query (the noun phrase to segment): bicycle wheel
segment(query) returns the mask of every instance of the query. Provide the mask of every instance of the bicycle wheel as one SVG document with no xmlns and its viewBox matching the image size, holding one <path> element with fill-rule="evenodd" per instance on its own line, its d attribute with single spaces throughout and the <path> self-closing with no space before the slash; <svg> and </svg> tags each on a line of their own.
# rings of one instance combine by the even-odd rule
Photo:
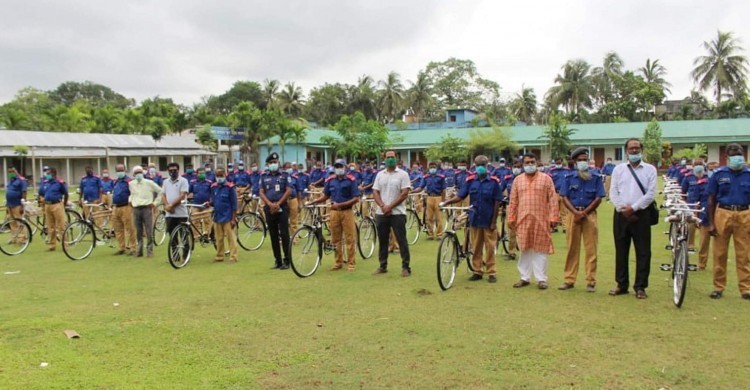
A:
<svg viewBox="0 0 750 390">
<path fill-rule="evenodd" d="M 464 244 L 463 250 L 465 259 L 466 259 L 468 270 L 471 274 L 475 271 L 474 266 L 472 261 L 473 255 L 471 241 L 470 233 L 470 229 L 467 225 L 464 229 Z"/>
<path fill-rule="evenodd" d="M 63 232 L 62 239 L 62 248 L 67 257 L 73 260 L 79 260 L 87 258 L 92 252 L 96 243 L 94 231 L 89 221 L 81 220 L 77 220 L 68 225 Z"/>
<path fill-rule="evenodd" d="M 681 239 L 674 253 L 673 268 L 673 301 L 676 307 L 680 308 L 683 303 L 685 295 L 688 275 L 688 259 L 687 242 Z"/>
<path fill-rule="evenodd" d="M 293 271 L 298 277 L 303 278 L 313 275 L 319 267 L 322 257 L 323 249 L 320 234 L 316 233 L 310 226 L 303 226 L 296 231 L 293 236 L 291 242 L 291 249 L 290 253 L 291 257 L 291 267 Z"/>
<path fill-rule="evenodd" d="M 239 219 L 237 229 L 237 237 L 238 243 L 245 251 L 253 251 L 259 249 L 263 244 L 266 237 L 266 229 L 265 222 L 261 216 L 253 211 L 240 216 Z"/>
<path fill-rule="evenodd" d="M 437 277 L 440 288 L 445 291 L 452 287 L 453 283 L 454 283 L 459 260 L 457 244 L 457 241 L 453 233 L 445 233 L 440 242 L 438 250 L 437 261 Z"/>
<path fill-rule="evenodd" d="M 508 232 L 505 221 L 505 217 L 502 217 L 501 222 L 500 230 L 498 233 L 498 244 L 502 243 L 503 254 L 507 256 L 510 254 L 509 247 L 509 241 Z M 499 244 L 498 247 L 499 250 Z"/>
<path fill-rule="evenodd" d="M 23 253 L 29 246 L 32 236 L 31 228 L 27 222 L 21 219 L 12 218 L 5 221 L 0 227 L 0 250 L 7 255 L 12 256 Z"/>
<path fill-rule="evenodd" d="M 164 243 L 168 234 L 166 226 L 166 216 L 164 211 L 160 211 L 157 216 L 154 225 L 153 233 L 154 235 L 154 245 L 158 246 Z"/>
<path fill-rule="evenodd" d="M 168 259 L 171 266 L 176 269 L 179 269 L 187 265 L 190 260 L 193 247 L 193 236 L 190 227 L 186 223 L 182 223 L 175 228 L 170 236 L 167 249 Z"/>
<path fill-rule="evenodd" d="M 67 223 L 69 224 L 79 220 L 83 219 L 80 213 L 75 210 L 69 209 L 66 208 L 65 211 Z"/>
<path fill-rule="evenodd" d="M 369 259 L 373 254 L 377 245 L 377 233 L 375 224 L 373 219 L 365 216 L 358 225 L 357 247 L 359 252 L 363 259 Z"/>
<path fill-rule="evenodd" d="M 408 209 L 406 215 L 406 223 L 405 225 L 406 229 L 407 241 L 409 245 L 414 245 L 418 241 L 420 234 L 421 230 L 421 226 L 419 218 L 415 210 Z"/>
<path fill-rule="evenodd" d="M 444 225 L 442 231 L 443 229 L 443 232 L 447 231 L 451 229 L 453 225 L 453 222 L 456 216 L 456 214 L 455 210 L 451 209 L 449 210 L 442 210 L 443 216 Z"/>
</svg>

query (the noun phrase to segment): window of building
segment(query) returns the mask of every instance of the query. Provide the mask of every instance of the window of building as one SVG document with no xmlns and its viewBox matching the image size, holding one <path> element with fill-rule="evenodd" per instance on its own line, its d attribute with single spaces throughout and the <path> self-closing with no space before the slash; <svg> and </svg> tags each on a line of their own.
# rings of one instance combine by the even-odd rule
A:
<svg viewBox="0 0 750 390">
<path fill-rule="evenodd" d="M 167 157 L 160 156 L 158 159 L 158 170 L 161 171 L 166 171 L 167 169 L 168 162 Z"/>
<path fill-rule="evenodd" d="M 457 117 L 454 115 L 450 115 L 450 122 L 455 122 L 457 121 Z"/>
<path fill-rule="evenodd" d="M 149 162 L 149 158 L 147 157 L 141 157 L 141 160 L 140 165 L 143 167 L 148 167 Z"/>
<path fill-rule="evenodd" d="M 615 156 L 614 160 L 617 161 L 623 161 L 623 149 L 621 148 L 616 148 L 615 151 Z"/>
</svg>

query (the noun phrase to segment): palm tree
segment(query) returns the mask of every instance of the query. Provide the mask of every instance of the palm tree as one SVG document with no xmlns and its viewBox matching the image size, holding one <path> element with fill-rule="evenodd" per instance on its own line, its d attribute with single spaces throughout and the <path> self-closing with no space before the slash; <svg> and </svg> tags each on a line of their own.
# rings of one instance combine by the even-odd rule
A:
<svg viewBox="0 0 750 390">
<path fill-rule="evenodd" d="M 375 119 L 376 117 L 374 81 L 372 77 L 368 75 L 364 75 L 359 78 L 356 86 L 351 86 L 349 92 L 351 100 L 350 103 L 351 113 L 358 111 L 363 113 L 367 119 Z"/>
<path fill-rule="evenodd" d="M 280 81 L 273 79 L 274 80 L 265 79 L 263 83 L 263 88 L 262 92 L 263 100 L 265 104 L 265 110 L 273 107 L 276 101 L 277 97 L 279 93 L 280 85 Z"/>
<path fill-rule="evenodd" d="M 404 89 L 399 76 L 395 71 L 391 71 L 387 76 L 388 79 L 379 81 L 380 91 L 380 96 L 379 103 L 382 120 L 387 123 L 394 121 L 401 108 L 404 97 Z"/>
<path fill-rule="evenodd" d="M 593 88 L 591 78 L 589 73 L 591 66 L 585 60 L 570 60 L 561 68 L 563 73 L 558 75 L 555 79 L 556 85 L 550 88 L 547 93 L 554 107 L 563 106 L 567 114 L 576 116 L 581 110 L 592 106 L 592 98 Z"/>
<path fill-rule="evenodd" d="M 297 146 L 296 151 L 296 162 L 299 163 L 299 149 L 301 144 L 305 141 L 307 129 L 309 125 L 305 119 L 299 118 L 301 119 L 293 120 L 291 121 L 290 130 L 290 135 L 293 140 Z"/>
<path fill-rule="evenodd" d="M 592 70 L 591 75 L 593 84 L 596 89 L 596 98 L 602 104 L 606 104 L 612 100 L 617 91 L 616 82 L 622 78 L 624 62 L 616 52 L 608 52 L 603 59 L 603 65 Z"/>
<path fill-rule="evenodd" d="M 411 86 L 409 90 L 409 99 L 410 105 L 417 117 L 421 119 L 426 115 L 428 107 L 430 106 L 433 101 L 432 88 L 430 79 L 426 72 L 420 71 L 418 74 L 415 82 L 411 82 Z"/>
<path fill-rule="evenodd" d="M 302 113 L 303 105 L 304 103 L 302 87 L 297 86 L 292 82 L 286 84 L 283 90 L 279 94 L 278 103 L 280 108 L 283 112 L 296 118 Z"/>
<path fill-rule="evenodd" d="M 511 102 L 511 107 L 513 115 L 519 120 L 523 121 L 529 124 L 533 123 L 534 117 L 537 112 L 537 102 L 535 93 L 533 88 L 527 88 L 522 85 L 522 89 L 520 93 L 517 93 L 513 100 Z"/>
<path fill-rule="evenodd" d="M 731 90 L 735 95 L 744 92 L 746 88 L 746 78 L 748 59 L 738 53 L 744 50 L 740 45 L 740 39 L 734 37 L 732 32 L 724 32 L 718 31 L 717 38 L 709 42 L 705 40 L 701 45 L 708 53 L 704 56 L 697 57 L 694 61 L 694 68 L 691 75 L 701 91 L 713 88 L 716 101 L 716 107 L 720 106 L 723 93 Z"/>
<path fill-rule="evenodd" d="M 638 71 L 642 74 L 644 78 L 647 82 L 655 84 L 661 87 L 664 91 L 672 93 L 668 87 L 672 85 L 663 78 L 667 73 L 666 68 L 660 64 L 658 59 L 651 61 L 651 59 L 647 59 L 645 66 L 638 69 Z"/>
</svg>

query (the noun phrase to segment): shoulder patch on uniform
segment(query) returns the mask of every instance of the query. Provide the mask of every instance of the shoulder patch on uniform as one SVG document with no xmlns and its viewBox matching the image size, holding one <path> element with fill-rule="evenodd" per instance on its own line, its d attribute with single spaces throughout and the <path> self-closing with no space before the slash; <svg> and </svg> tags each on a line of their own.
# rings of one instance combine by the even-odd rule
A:
<svg viewBox="0 0 750 390">
<path fill-rule="evenodd" d="M 446 176 L 442 174 L 437 174 L 438 178 L 439 177 L 445 178 Z"/>
<path fill-rule="evenodd" d="M 65 181 L 63 179 L 59 178 L 56 179 L 56 180 L 58 183 L 65 184 Z"/>
<path fill-rule="evenodd" d="M 327 176 L 329 177 L 325 178 L 324 182 L 326 183 L 332 180 L 335 176 Z"/>
<path fill-rule="evenodd" d="M 476 174 L 471 174 L 465 179 L 468 183 L 468 181 L 472 181 L 477 178 Z"/>
<path fill-rule="evenodd" d="M 353 175 L 349 174 L 347 174 L 346 177 L 348 179 L 351 181 L 356 181 L 357 179 Z"/>
<path fill-rule="evenodd" d="M 492 176 L 490 176 L 490 179 L 498 183 L 500 183 L 500 179 L 496 177 Z"/>
<path fill-rule="evenodd" d="M 211 183 L 211 188 L 217 187 L 218 185 L 218 183 L 213 183 L 212 185 Z M 231 184 L 230 182 L 229 184 Z"/>
</svg>

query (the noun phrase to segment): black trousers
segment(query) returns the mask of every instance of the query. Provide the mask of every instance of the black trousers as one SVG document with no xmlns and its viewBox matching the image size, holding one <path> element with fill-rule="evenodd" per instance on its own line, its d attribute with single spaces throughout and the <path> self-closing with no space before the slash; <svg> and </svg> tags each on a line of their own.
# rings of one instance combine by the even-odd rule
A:
<svg viewBox="0 0 750 390">
<path fill-rule="evenodd" d="M 289 209 L 286 204 L 280 208 L 279 212 L 275 214 L 271 214 L 269 206 L 264 207 L 264 210 L 270 234 L 271 243 L 276 265 L 282 265 L 282 259 L 284 264 L 289 266 L 290 258 L 289 254 L 290 246 L 289 223 Z M 281 240 L 281 245 L 283 248 L 280 248 L 279 240 Z M 281 257 L 283 249 L 283 258 Z"/>
<path fill-rule="evenodd" d="M 615 278 L 618 288 L 627 290 L 629 285 L 629 257 L 631 240 L 635 248 L 636 258 L 635 282 L 632 287 L 636 290 L 647 289 L 651 263 L 651 227 L 647 210 L 640 210 L 634 214 L 639 218 L 637 222 L 630 223 L 621 213 L 615 211 L 614 215 L 613 230 L 615 242 L 616 260 Z"/>
<path fill-rule="evenodd" d="M 410 264 L 410 256 L 409 247 L 406 236 L 406 229 L 405 225 L 406 219 L 406 215 L 376 215 L 375 218 L 379 244 L 379 260 L 381 269 L 387 269 L 387 264 L 389 253 L 389 243 L 391 228 L 399 245 L 399 249 L 402 261 L 402 269 L 408 269 L 411 273 Z"/>
</svg>

